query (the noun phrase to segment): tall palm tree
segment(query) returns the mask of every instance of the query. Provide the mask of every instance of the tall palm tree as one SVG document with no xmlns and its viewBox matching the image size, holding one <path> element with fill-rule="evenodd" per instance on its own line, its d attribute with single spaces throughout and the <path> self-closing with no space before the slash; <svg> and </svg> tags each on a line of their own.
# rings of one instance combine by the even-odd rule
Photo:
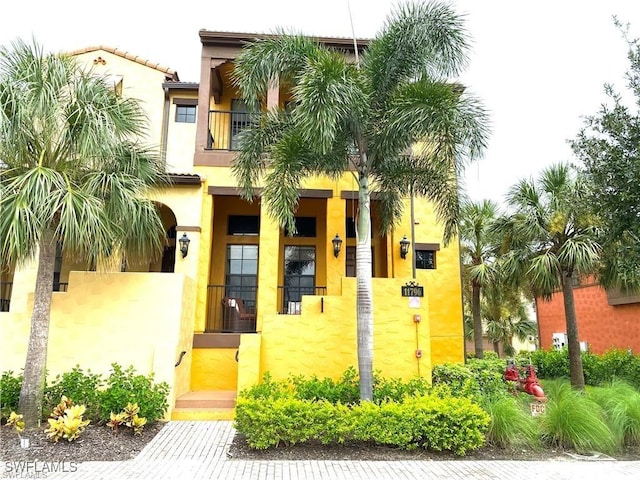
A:
<svg viewBox="0 0 640 480">
<path fill-rule="evenodd" d="M 292 96 L 287 114 L 278 107 L 266 112 L 241 141 L 241 151 L 234 163 L 234 173 L 245 198 L 251 198 L 258 181 L 263 180 L 262 204 L 290 231 L 294 230 L 294 213 L 298 200 L 297 189 L 305 178 L 316 175 L 340 176 L 346 171 L 352 171 L 358 186 L 357 246 L 356 250 L 358 359 L 361 399 L 371 401 L 373 374 L 373 319 L 371 265 L 370 193 L 375 190 L 382 196 L 382 230 L 390 231 L 402 214 L 402 199 L 412 191 L 433 201 L 447 242 L 455 235 L 458 215 L 458 177 L 466 161 L 479 155 L 487 142 L 486 116 L 482 107 L 458 85 L 447 82 L 448 78 L 457 75 L 467 63 L 468 42 L 462 19 L 448 5 L 431 2 L 399 6 L 389 17 L 382 30 L 354 63 L 342 53 L 330 49 L 309 38 L 284 33 L 268 38 L 258 39 L 237 56 L 234 81 L 248 105 L 257 110 L 264 102 L 268 88 L 273 85 L 289 86 Z M 407 155 L 417 142 L 422 142 L 422 147 Z"/>
<path fill-rule="evenodd" d="M 498 278 L 496 281 L 484 288 L 481 309 L 483 318 L 486 323 L 488 337 L 492 341 L 495 353 L 499 353 L 499 345 L 502 344 L 504 354 L 513 357 L 516 353 L 512 343 L 514 337 L 523 342 L 531 336 L 537 336 L 537 324 L 529 318 L 525 300 L 520 289 L 513 286 Z"/>
<path fill-rule="evenodd" d="M 561 289 L 564 302 L 570 368 L 571 384 L 576 389 L 584 389 L 584 377 L 580 352 L 579 339 L 573 292 L 573 278 L 593 273 L 599 265 L 602 250 L 596 240 L 597 227 L 594 223 L 595 219 L 589 211 L 583 179 L 575 175 L 568 165 L 556 164 L 542 171 L 537 180 L 522 180 L 511 188 L 507 196 L 508 203 L 514 213 L 498 221 L 497 230 L 503 237 L 504 265 L 506 274 L 515 283 L 526 281 L 534 295 L 549 298 L 554 291 Z"/>
<path fill-rule="evenodd" d="M 492 229 L 493 223 L 499 215 L 498 206 L 495 202 L 486 199 L 479 202 L 465 202 L 462 206 L 460 216 L 460 234 L 461 254 L 464 271 L 463 279 L 470 283 L 471 303 L 473 326 L 473 334 L 476 358 L 483 358 L 483 330 L 481 310 L 481 290 L 495 280 L 496 274 L 495 263 L 497 248 L 497 242 L 496 237 Z"/>
<path fill-rule="evenodd" d="M 156 157 L 136 143 L 136 138 L 143 134 L 146 120 L 138 102 L 118 96 L 103 80 L 83 70 L 71 57 L 45 53 L 41 46 L 18 40 L 9 47 L 0 47 L 0 257 L 19 264 L 37 257 L 38 262 L 33 309 L 19 407 L 29 427 L 36 426 L 40 419 L 44 384 L 56 246 L 63 243 L 65 255 L 76 260 L 102 260 L 113 254 L 129 253 L 138 258 L 150 258 L 162 249 L 163 227 L 153 203 L 142 196 L 161 178 Z"/>
</svg>

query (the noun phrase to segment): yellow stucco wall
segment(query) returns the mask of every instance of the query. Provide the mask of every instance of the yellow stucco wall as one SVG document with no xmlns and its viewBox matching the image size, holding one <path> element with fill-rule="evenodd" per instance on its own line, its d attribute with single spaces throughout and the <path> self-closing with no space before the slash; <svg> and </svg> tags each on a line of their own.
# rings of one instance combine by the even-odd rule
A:
<svg viewBox="0 0 640 480">
<path fill-rule="evenodd" d="M 236 390 L 238 382 L 238 363 L 235 358 L 237 349 L 233 348 L 194 348 L 193 352 L 192 373 L 190 387 L 191 391 L 204 390 Z"/>
<path fill-rule="evenodd" d="M 182 99 L 197 99 L 197 90 L 189 91 L 179 90 L 170 94 L 169 103 L 168 105 L 169 109 L 167 119 L 167 135 L 165 161 L 167 171 L 174 172 L 185 172 L 189 173 L 193 171 L 193 159 L 196 131 L 196 123 L 183 123 L 175 121 L 176 115 L 176 105 L 173 101 L 177 98 Z"/>
<path fill-rule="evenodd" d="M 264 315 L 261 339 L 261 375 L 268 371 L 275 379 L 287 378 L 291 373 L 337 378 L 350 366 L 357 367 L 355 279 L 343 279 L 342 296 L 303 297 L 302 315 Z M 428 298 L 422 298 L 419 308 L 410 308 L 408 297 L 400 297 L 403 281 L 396 279 L 374 279 L 374 369 L 386 377 L 409 379 L 419 375 L 430 379 L 431 372 L 428 311 Z M 422 321 L 416 326 L 413 317 L 414 313 L 421 315 Z M 422 358 L 417 360 L 416 349 L 422 349 Z"/>
<path fill-rule="evenodd" d="M 87 68 L 91 68 L 97 75 L 117 75 L 122 76 L 122 95 L 126 97 L 135 98 L 142 102 L 142 106 L 149 119 L 149 127 L 147 131 L 147 140 L 150 145 L 160 145 L 162 120 L 164 104 L 164 92 L 161 85 L 165 79 L 166 74 L 158 70 L 104 50 L 97 50 L 74 55 L 78 62 Z M 99 57 L 102 61 L 95 62 Z"/>
<path fill-rule="evenodd" d="M 188 391 L 190 381 L 195 289 L 195 283 L 185 275 L 160 273 L 114 273 L 70 272 L 68 292 L 53 292 L 47 363 L 48 374 L 51 379 L 57 374 L 69 371 L 76 365 L 96 373 L 108 374 L 113 362 L 125 367 L 132 365 L 140 375 L 154 373 L 155 380 L 167 382 L 171 388 L 169 402 L 171 410 L 176 396 Z M 32 296 L 25 309 L 0 314 L 3 347 L 0 351 L 0 364 L 3 370 L 18 372 L 23 368 L 26 354 L 26 342 L 29 332 Z M 179 366 L 174 366 L 182 351 L 187 352 Z"/>
</svg>

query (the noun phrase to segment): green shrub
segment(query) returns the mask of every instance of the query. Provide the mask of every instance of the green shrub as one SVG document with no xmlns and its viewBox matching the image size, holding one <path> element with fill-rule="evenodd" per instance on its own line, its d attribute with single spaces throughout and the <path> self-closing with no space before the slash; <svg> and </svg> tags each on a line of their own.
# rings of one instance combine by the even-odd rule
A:
<svg viewBox="0 0 640 480">
<path fill-rule="evenodd" d="M 504 359 L 500 359 L 494 352 L 487 352 L 487 356 L 484 360 L 472 359 L 468 361 L 467 366 L 470 370 L 476 383 L 477 383 L 480 394 L 485 397 L 500 396 L 504 396 L 508 390 L 504 378 L 504 372 L 506 367 L 506 363 Z M 489 353 L 493 353 L 493 356 L 488 355 Z"/>
<path fill-rule="evenodd" d="M 121 412 L 130 403 L 140 405 L 140 416 L 145 418 L 151 423 L 163 418 L 168 408 L 167 398 L 169 393 L 169 387 L 166 382 L 154 383 L 153 374 L 147 376 L 136 374 L 132 366 L 124 370 L 115 362 L 112 366 L 112 371 L 105 382 L 106 388 L 100 394 L 100 419 L 105 423 L 109 421 L 111 413 Z"/>
<path fill-rule="evenodd" d="M 315 376 L 308 378 L 301 376 L 295 376 L 290 379 L 293 389 L 295 397 L 304 400 L 326 400 L 332 403 L 336 403 L 351 404 L 359 401 L 359 386 L 357 373 L 353 367 L 349 367 L 339 380 L 335 381 L 330 378 L 319 378 Z"/>
<path fill-rule="evenodd" d="M 348 440 L 369 441 L 406 449 L 421 447 L 436 450 L 446 450 L 461 455 L 484 444 L 484 434 L 489 418 L 481 408 L 467 399 L 425 396 L 421 397 L 406 397 L 402 403 L 388 401 L 379 405 L 371 402 L 365 402 L 349 407 L 339 403 L 335 404 L 325 401 L 313 401 L 282 397 L 271 399 L 240 398 L 237 403 L 234 427 L 245 436 L 249 447 L 261 449 L 277 446 L 282 443 L 287 445 L 314 440 L 324 443 L 341 443 Z"/>
<path fill-rule="evenodd" d="M 503 397 L 496 397 L 487 399 L 482 405 L 483 409 L 489 414 L 490 420 L 486 436 L 487 443 L 491 445 L 498 446 L 504 448 L 510 446 L 526 446 L 532 448 L 537 448 L 540 446 L 539 435 L 539 425 L 535 418 L 531 416 L 530 411 L 523 408 L 525 404 L 523 401 L 519 401 L 513 397 L 505 396 Z M 529 401 L 526 404 L 528 408 Z"/>
<path fill-rule="evenodd" d="M 606 422 L 613 434 L 618 447 L 636 445 L 640 445 L 640 392 L 636 390 L 628 384 L 618 380 L 615 380 L 606 386 L 589 388 L 587 392 L 589 398 L 596 402 L 604 412 Z"/>
<path fill-rule="evenodd" d="M 468 396 L 479 397 L 481 393 L 479 385 L 470 369 L 467 365 L 447 362 L 443 364 L 434 366 L 432 372 L 432 382 L 434 386 L 439 385 L 446 385 L 450 388 L 453 395 L 463 397 Z"/>
<path fill-rule="evenodd" d="M 429 396 L 408 398 L 404 403 L 407 417 L 411 418 L 416 426 L 419 445 L 426 449 L 440 451 L 450 451 L 458 455 L 463 455 L 470 451 L 481 447 L 485 442 L 486 429 L 489 423 L 489 417 L 486 412 L 468 398 L 440 398 Z"/>
<path fill-rule="evenodd" d="M 22 382 L 22 375 L 14 375 L 12 371 L 7 371 L 2 373 L 0 380 L 0 419 L 8 419 L 12 411 L 18 411 L 19 396 Z"/>
<path fill-rule="evenodd" d="M 586 397 L 584 393 L 573 390 L 569 387 L 561 386 L 548 395 L 550 399 L 546 406 L 545 414 L 541 416 L 542 440 L 550 446 L 565 448 L 572 448 L 581 453 L 587 453 L 591 451 L 597 451 L 605 453 L 612 453 L 616 447 L 616 439 L 604 420 L 604 413 L 596 402 Z"/>
<path fill-rule="evenodd" d="M 70 372 L 66 372 L 61 375 L 57 375 L 54 379 L 45 389 L 44 401 L 43 408 L 45 412 L 53 410 L 63 395 L 69 398 L 76 404 L 80 404 L 86 406 L 85 416 L 94 421 L 100 421 L 100 390 L 103 384 L 103 378 L 98 374 L 94 374 L 89 370 L 85 373 L 79 366 L 75 366 Z"/>
<path fill-rule="evenodd" d="M 397 402 L 401 402 L 406 396 L 419 396 L 424 395 L 432 391 L 432 386 L 428 380 L 420 377 L 416 377 L 407 381 L 397 378 L 385 379 L 377 375 L 374 379 L 373 398 L 375 403 L 380 403 L 391 400 Z"/>
<path fill-rule="evenodd" d="M 271 447 L 276 447 L 280 444 L 291 445 L 311 440 L 318 440 L 324 443 L 344 440 L 345 428 L 344 414 L 347 408 L 339 404 L 335 405 L 325 401 L 315 402 L 293 398 L 280 397 L 272 399 L 259 399 L 242 398 L 237 400 L 234 427 L 245 436 L 249 447 L 257 449 L 265 449 Z"/>
<path fill-rule="evenodd" d="M 292 388 L 287 381 L 275 381 L 267 371 L 263 376 L 263 377 L 260 383 L 253 385 L 239 393 L 239 397 L 249 399 L 272 399 L 286 397 L 290 397 L 294 394 Z"/>
<path fill-rule="evenodd" d="M 640 390 L 640 355 L 634 355 L 629 351 L 617 349 L 607 351 L 601 355 L 594 354 L 590 352 L 582 352 L 581 356 L 586 384 L 595 386 L 608 383 L 615 379 L 620 379 Z M 569 364 L 567 348 L 560 350 L 538 350 L 531 353 L 531 358 L 540 378 L 546 379 L 557 378 L 569 378 Z"/>
<path fill-rule="evenodd" d="M 542 379 L 559 378 L 569 378 L 569 365 L 568 352 L 566 348 L 559 350 L 537 350 L 531 353 L 531 361 L 533 365 L 535 365 L 538 377 Z"/>
</svg>

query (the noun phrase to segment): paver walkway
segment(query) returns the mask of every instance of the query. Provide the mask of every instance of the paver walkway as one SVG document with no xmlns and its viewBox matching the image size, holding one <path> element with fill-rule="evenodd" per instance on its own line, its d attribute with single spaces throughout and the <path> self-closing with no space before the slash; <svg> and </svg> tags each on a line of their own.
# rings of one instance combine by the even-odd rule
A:
<svg viewBox="0 0 640 480">
<path fill-rule="evenodd" d="M 378 479 L 437 479 L 441 480 L 472 479 L 564 480 L 585 479 L 611 480 L 616 479 L 640 479 L 640 462 L 576 460 L 570 459 L 554 461 L 474 461 L 470 460 L 442 461 L 250 461 L 229 458 L 226 454 L 235 434 L 230 421 L 174 421 L 167 424 L 135 459 L 118 462 L 88 462 L 75 465 L 73 469 L 67 463 L 65 472 L 49 472 L 37 474 L 34 469 L 21 475 L 16 475 L 15 468 L 8 472 L 7 465 L 3 465 L 2 478 L 37 478 L 79 480 L 126 480 L 131 479 L 166 480 L 219 479 L 229 480 L 244 479 L 286 480 L 335 479 L 373 480 Z"/>
</svg>

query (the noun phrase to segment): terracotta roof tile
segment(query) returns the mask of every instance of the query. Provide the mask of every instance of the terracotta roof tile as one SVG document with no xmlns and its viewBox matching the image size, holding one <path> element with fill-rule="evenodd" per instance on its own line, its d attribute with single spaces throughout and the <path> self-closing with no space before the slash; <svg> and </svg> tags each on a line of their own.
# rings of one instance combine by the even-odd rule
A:
<svg viewBox="0 0 640 480">
<path fill-rule="evenodd" d="M 65 52 L 69 55 L 79 55 L 85 53 L 101 50 L 105 51 L 140 64 L 157 70 L 165 74 L 175 81 L 179 80 L 177 72 L 170 68 L 148 60 L 124 50 L 119 49 L 103 45 L 96 46 L 91 46 L 69 52 Z"/>
</svg>

